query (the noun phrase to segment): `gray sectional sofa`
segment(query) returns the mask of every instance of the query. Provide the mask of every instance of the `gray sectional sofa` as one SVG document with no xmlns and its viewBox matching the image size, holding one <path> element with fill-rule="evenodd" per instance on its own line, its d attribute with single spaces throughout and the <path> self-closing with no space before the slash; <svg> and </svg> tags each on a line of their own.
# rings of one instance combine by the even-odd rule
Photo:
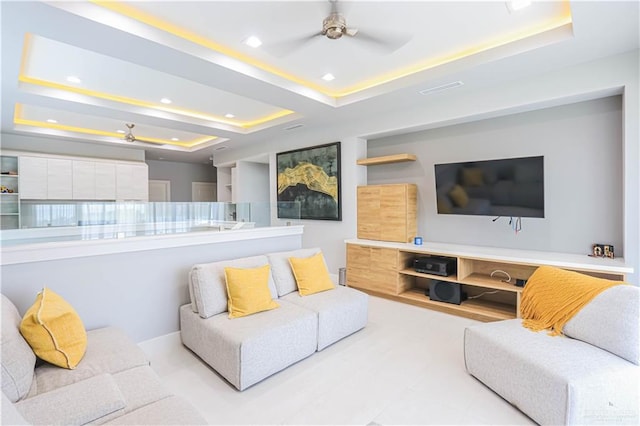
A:
<svg viewBox="0 0 640 426">
<path fill-rule="evenodd" d="M 2 416 L 1 424 L 124 424 L 174 424 L 179 425 L 207 423 L 189 403 L 171 394 L 164 389 L 142 350 L 121 331 L 112 327 L 87 331 L 88 342 L 85 355 L 76 368 L 72 370 L 62 368 L 37 360 L 35 354 L 19 332 L 20 316 L 16 308 L 10 300 L 2 295 Z"/>
<path fill-rule="evenodd" d="M 188 285 L 192 303 L 180 307 L 180 317 L 182 342 L 234 386 L 241 391 L 298 361 L 365 327 L 368 315 L 368 296 L 360 291 L 342 286 L 326 291 L 303 297 L 298 294 L 295 278 L 288 261 L 290 257 L 306 258 L 320 252 L 318 248 L 290 251 L 205 264 L 194 265 L 190 272 Z M 239 318 L 228 319 L 227 298 L 224 267 L 247 268 L 259 267 L 270 264 L 269 288 L 273 299 L 277 299 L 279 308 Z"/>
<path fill-rule="evenodd" d="M 629 285 L 619 285 L 602 292 L 571 319 L 564 327 L 564 336 L 549 336 L 546 331 L 535 332 L 523 327 L 520 319 L 509 320 L 472 326 L 465 329 L 464 344 L 465 361 L 468 372 L 484 383 L 539 424 L 640 424 L 640 329 L 639 322 L 640 288 Z"/>
</svg>

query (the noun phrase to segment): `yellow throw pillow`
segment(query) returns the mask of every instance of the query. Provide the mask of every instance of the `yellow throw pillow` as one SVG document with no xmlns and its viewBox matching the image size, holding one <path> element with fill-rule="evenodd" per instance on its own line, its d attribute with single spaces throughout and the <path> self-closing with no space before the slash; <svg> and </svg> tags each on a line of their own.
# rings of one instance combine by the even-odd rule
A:
<svg viewBox="0 0 640 426">
<path fill-rule="evenodd" d="M 459 185 L 455 185 L 448 195 L 449 195 L 455 205 L 458 207 L 464 208 L 468 204 L 469 200 L 468 196 L 465 190 Z"/>
<path fill-rule="evenodd" d="M 270 265 L 265 265 L 260 267 L 245 269 L 241 268 L 225 267 L 225 275 L 228 298 L 228 304 L 229 318 L 237 318 L 268 310 L 278 308 L 279 304 L 272 299 L 268 284 L 270 269 Z"/>
<path fill-rule="evenodd" d="M 484 186 L 484 174 L 482 168 L 462 168 L 462 181 L 465 186 Z"/>
<path fill-rule="evenodd" d="M 297 258 L 293 257 L 289 258 L 289 262 L 292 268 L 298 288 L 299 294 L 303 296 L 309 295 L 328 290 L 334 289 L 335 287 L 330 277 L 325 264 L 322 253 L 317 254 L 307 258 Z"/>
<path fill-rule="evenodd" d="M 74 369 L 84 356 L 87 344 L 87 333 L 79 316 L 70 304 L 66 302 L 63 298 L 49 289 L 44 288 L 37 296 L 35 303 L 27 310 L 20 324 L 20 332 L 38 357 L 57 366 L 69 369 Z"/>
</svg>

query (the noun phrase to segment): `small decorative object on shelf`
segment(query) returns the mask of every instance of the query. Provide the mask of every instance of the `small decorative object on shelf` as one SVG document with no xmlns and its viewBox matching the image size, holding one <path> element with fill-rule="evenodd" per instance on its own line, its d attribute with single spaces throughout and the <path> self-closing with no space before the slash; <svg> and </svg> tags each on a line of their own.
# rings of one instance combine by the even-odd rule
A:
<svg viewBox="0 0 640 426">
<path fill-rule="evenodd" d="M 592 254 L 589 255 L 592 257 L 601 257 L 614 258 L 614 246 L 612 245 L 598 244 L 594 244 L 592 247 Z"/>
</svg>

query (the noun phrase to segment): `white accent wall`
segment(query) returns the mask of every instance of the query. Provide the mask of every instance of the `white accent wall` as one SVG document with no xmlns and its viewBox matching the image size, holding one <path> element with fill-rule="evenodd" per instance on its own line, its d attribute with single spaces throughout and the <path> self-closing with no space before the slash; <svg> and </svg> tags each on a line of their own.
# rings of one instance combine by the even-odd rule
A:
<svg viewBox="0 0 640 426">
<path fill-rule="evenodd" d="M 615 96 L 448 127 L 368 141 L 368 156 L 372 157 L 407 152 L 417 155 L 417 162 L 371 167 L 368 173 L 368 184 L 404 182 L 415 183 L 418 187 L 418 232 L 427 241 L 581 254 L 588 254 L 593 243 L 613 244 L 618 255 L 624 255 L 623 215 L 622 96 Z M 545 218 L 522 218 L 522 231 L 516 234 L 509 224 L 509 218 L 500 218 L 494 222 L 490 216 L 468 216 L 437 213 L 434 170 L 435 164 L 521 157 L 544 156 Z"/>
<path fill-rule="evenodd" d="M 339 268 L 346 266 L 346 248 L 344 240 L 356 235 L 356 186 L 366 184 L 367 174 L 366 168 L 361 166 L 355 166 L 357 159 L 366 156 L 366 141 L 360 138 L 350 137 L 341 140 L 341 199 L 342 221 L 304 220 L 298 221 L 304 225 L 303 247 L 321 247 L 330 273 L 337 274 Z M 285 149 L 270 153 L 271 189 L 272 205 L 276 205 L 277 195 L 277 178 L 275 170 L 277 170 L 276 153 L 285 151 Z M 283 225 L 287 220 L 277 219 L 277 209 L 272 209 L 272 225 Z M 320 141 L 313 145 L 319 145 L 332 142 L 333 141 Z M 289 149 L 300 148 L 298 147 L 289 147 Z"/>
</svg>

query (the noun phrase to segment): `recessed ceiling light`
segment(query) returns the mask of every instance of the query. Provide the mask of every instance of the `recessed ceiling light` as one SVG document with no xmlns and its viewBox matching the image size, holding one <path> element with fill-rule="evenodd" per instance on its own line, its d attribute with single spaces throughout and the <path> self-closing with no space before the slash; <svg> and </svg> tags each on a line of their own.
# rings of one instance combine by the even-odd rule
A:
<svg viewBox="0 0 640 426">
<path fill-rule="evenodd" d="M 124 134 L 125 132 L 126 131 L 122 130 L 118 129 L 120 130 L 115 131 L 120 134 Z"/>
<path fill-rule="evenodd" d="M 532 1 L 530 0 L 512 0 L 506 2 L 506 6 L 510 12 L 514 12 L 525 8 L 531 5 Z"/>
<path fill-rule="evenodd" d="M 325 75 L 321 77 L 323 80 L 327 81 L 331 81 L 335 79 L 335 77 L 334 75 L 330 73 L 326 73 Z"/>
<path fill-rule="evenodd" d="M 69 82 L 78 84 L 81 83 L 81 79 L 79 77 L 72 75 L 71 76 L 67 76 L 66 79 Z"/>
<path fill-rule="evenodd" d="M 162 98 L 160 101 L 161 103 L 166 104 L 170 104 L 172 103 L 171 99 L 167 98 Z"/>
<path fill-rule="evenodd" d="M 58 123 L 58 121 L 54 119 L 47 119 L 46 121 L 49 123 Z"/>
<path fill-rule="evenodd" d="M 164 160 L 164 157 L 158 157 L 158 160 Z"/>
<path fill-rule="evenodd" d="M 228 113 L 224 115 L 226 116 L 224 117 L 229 118 L 234 118 L 235 116 L 234 114 Z"/>
<path fill-rule="evenodd" d="M 243 43 L 253 48 L 256 48 L 262 45 L 262 42 L 258 37 L 254 36 L 249 36 L 249 37 L 245 39 Z"/>
<path fill-rule="evenodd" d="M 171 140 L 174 141 L 178 141 L 181 139 L 174 137 L 172 137 Z"/>
</svg>

